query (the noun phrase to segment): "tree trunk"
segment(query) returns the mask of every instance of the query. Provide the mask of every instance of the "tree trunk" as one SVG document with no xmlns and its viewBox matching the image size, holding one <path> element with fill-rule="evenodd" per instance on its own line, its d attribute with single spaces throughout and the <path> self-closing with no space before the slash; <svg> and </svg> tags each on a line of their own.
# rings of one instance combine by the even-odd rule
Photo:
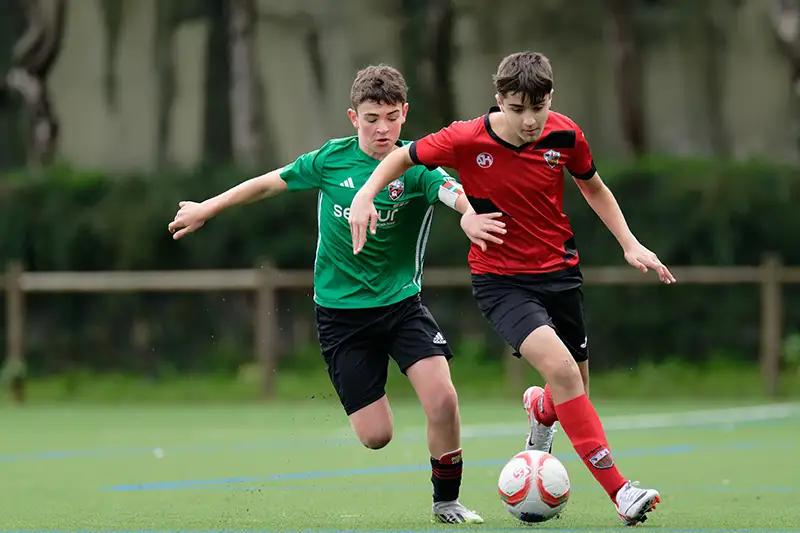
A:
<svg viewBox="0 0 800 533">
<path fill-rule="evenodd" d="M 701 33 L 704 44 L 704 51 L 701 57 L 701 65 L 706 75 L 705 92 L 704 96 L 710 130 L 709 135 L 710 144 L 714 155 L 724 157 L 731 154 L 731 143 L 725 121 L 725 115 L 722 95 L 725 89 L 724 62 L 728 50 L 727 31 L 732 21 L 733 8 L 728 0 L 712 0 L 706 4 L 704 18 L 701 25 Z"/>
<path fill-rule="evenodd" d="M 776 36 L 786 58 L 789 62 L 792 75 L 793 90 L 796 100 L 796 105 L 800 105 L 800 0 L 774 0 L 771 12 L 771 17 Z M 797 140 L 798 150 L 800 150 L 800 136 Z"/>
<path fill-rule="evenodd" d="M 13 51 L 13 65 L 5 77 L 7 86 L 21 95 L 27 115 L 27 130 L 26 135 L 29 163 L 32 167 L 39 168 L 52 162 L 57 149 L 59 125 L 52 106 L 47 85 L 47 78 L 60 51 L 65 24 L 66 0 L 54 0 L 43 5 L 39 0 L 24 0 L 23 5 L 28 26 L 26 31 L 16 44 Z"/>
<path fill-rule="evenodd" d="M 635 7 L 631 0 L 605 0 L 611 18 L 615 84 L 624 140 L 630 153 L 637 157 L 643 155 L 647 149 L 646 124 L 644 106 L 643 57 L 636 38 L 632 13 Z"/>
<path fill-rule="evenodd" d="M 455 111 L 452 87 L 453 37 L 455 13 L 453 0 L 401 0 L 399 5 L 404 17 L 402 36 L 404 65 L 405 76 L 413 94 L 419 94 L 421 98 L 414 98 L 414 105 L 425 113 L 413 115 L 412 122 L 415 126 L 409 129 L 410 135 L 424 134 L 448 124 L 454 119 Z"/>
<path fill-rule="evenodd" d="M 229 43 L 231 84 L 230 89 L 230 97 L 232 128 L 231 133 L 234 159 L 237 164 L 246 167 L 253 168 L 262 161 L 263 137 L 263 124 L 261 87 L 255 53 L 255 29 L 256 9 L 255 0 L 229 0 Z"/>
<path fill-rule="evenodd" d="M 455 27 L 455 10 L 452 0 L 440 0 L 428 4 L 427 11 L 427 18 L 432 47 L 430 87 L 435 112 L 435 116 L 438 120 L 437 128 L 444 126 L 455 120 L 455 101 L 452 83 L 452 67 L 455 57 L 453 42 Z"/>
<path fill-rule="evenodd" d="M 800 100 L 800 0 L 774 0 L 771 16 L 775 32 L 784 54 L 790 63 L 793 77 L 792 79 L 795 96 Z"/>
</svg>

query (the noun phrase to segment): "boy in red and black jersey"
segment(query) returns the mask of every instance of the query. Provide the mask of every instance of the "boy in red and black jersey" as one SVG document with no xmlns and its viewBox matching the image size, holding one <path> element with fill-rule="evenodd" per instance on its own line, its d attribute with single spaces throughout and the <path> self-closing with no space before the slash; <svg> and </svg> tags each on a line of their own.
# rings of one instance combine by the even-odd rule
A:
<svg viewBox="0 0 800 533">
<path fill-rule="evenodd" d="M 474 296 L 480 309 L 499 334 L 548 381 L 546 387 L 530 387 L 522 396 L 531 426 L 526 448 L 551 451 L 555 423 L 559 421 L 573 446 L 597 481 L 604 487 L 626 526 L 641 523 L 660 500 L 657 490 L 639 488 L 620 474 L 611 454 L 601 422 L 588 397 L 588 357 L 579 256 L 568 217 L 563 212 L 564 168 L 571 174 L 585 198 L 620 243 L 627 261 L 643 272 L 653 269 L 664 284 L 676 281 L 655 254 L 640 244 L 631 232 L 614 197 L 597 172 L 588 143 L 577 124 L 564 115 L 550 111 L 553 92 L 552 69 L 546 57 L 539 53 L 523 52 L 510 55 L 502 61 L 494 77 L 497 105 L 479 118 L 454 123 L 391 154 L 376 169 L 351 203 L 350 220 L 355 254 L 361 251 L 367 237 L 367 226 L 374 235 L 378 216 L 372 202 L 377 193 L 413 165 L 456 168 L 472 208 L 462 217 L 462 225 L 476 214 L 493 214 L 500 236 L 487 233 L 473 237 L 469 256 Z"/>
</svg>

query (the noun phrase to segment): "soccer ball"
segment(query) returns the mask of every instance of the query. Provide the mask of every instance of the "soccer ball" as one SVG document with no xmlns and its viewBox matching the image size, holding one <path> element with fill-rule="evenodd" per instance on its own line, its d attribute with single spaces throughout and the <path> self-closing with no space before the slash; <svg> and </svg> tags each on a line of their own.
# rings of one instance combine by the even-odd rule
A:
<svg viewBox="0 0 800 533">
<path fill-rule="evenodd" d="M 539 451 L 523 451 L 514 456 L 501 471 L 498 483 L 499 495 L 507 511 L 516 518 L 525 522 L 543 522 L 555 517 L 566 507 L 570 492 L 570 482 L 568 474 L 562 463 L 551 454 Z"/>
</svg>

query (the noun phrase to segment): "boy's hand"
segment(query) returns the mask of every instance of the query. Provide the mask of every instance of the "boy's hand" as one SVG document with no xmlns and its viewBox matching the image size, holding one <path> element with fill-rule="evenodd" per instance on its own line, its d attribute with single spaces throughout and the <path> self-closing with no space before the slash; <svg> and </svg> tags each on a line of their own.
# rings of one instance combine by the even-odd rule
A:
<svg viewBox="0 0 800 533">
<path fill-rule="evenodd" d="M 353 253 L 357 254 L 361 252 L 366 243 L 368 229 L 372 236 L 376 234 L 378 218 L 378 214 L 373 202 L 374 198 L 369 198 L 361 189 L 355 196 L 350 206 L 350 214 L 348 220 L 351 230 L 351 235 L 353 247 Z"/>
<path fill-rule="evenodd" d="M 675 283 L 676 280 L 665 265 L 664 266 L 655 254 L 640 244 L 637 244 L 624 251 L 624 257 L 628 263 L 642 272 L 645 273 L 651 268 L 656 271 L 659 279 L 662 283 L 668 284 Z"/>
<path fill-rule="evenodd" d="M 173 234 L 173 239 L 178 240 L 188 233 L 191 233 L 201 228 L 208 219 L 211 218 L 211 212 L 206 204 L 186 201 L 179 202 L 179 209 L 174 219 L 168 226 L 169 231 Z"/>
<path fill-rule="evenodd" d="M 503 214 L 497 213 L 477 214 L 473 212 L 467 212 L 462 217 L 460 223 L 462 229 L 472 243 L 480 247 L 482 251 L 486 252 L 487 246 L 486 241 L 498 244 L 503 244 L 503 240 L 491 233 L 506 234 L 505 223 L 495 219 Z"/>
</svg>

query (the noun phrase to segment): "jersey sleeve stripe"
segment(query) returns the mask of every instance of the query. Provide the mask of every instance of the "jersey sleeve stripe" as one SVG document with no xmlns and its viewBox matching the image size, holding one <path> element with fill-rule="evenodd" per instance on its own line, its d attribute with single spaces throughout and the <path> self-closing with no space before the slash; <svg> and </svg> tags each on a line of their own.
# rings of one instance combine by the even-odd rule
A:
<svg viewBox="0 0 800 533">
<path fill-rule="evenodd" d="M 420 290 L 422 286 L 423 269 L 425 253 L 429 236 L 434 209 L 431 205 L 426 212 L 423 219 L 418 236 L 415 253 L 415 272 L 412 281 Z"/>
<path fill-rule="evenodd" d="M 593 160 L 591 166 L 589 170 L 583 173 L 575 173 L 570 170 L 570 174 L 576 179 L 581 180 L 589 180 L 594 176 L 597 170 Z"/>
<path fill-rule="evenodd" d="M 417 148 L 416 141 L 415 141 L 410 144 L 409 149 L 409 154 L 411 159 L 414 164 L 418 165 L 422 165 L 422 163 L 419 159 L 417 152 Z"/>
<path fill-rule="evenodd" d="M 436 166 L 427 165 L 420 160 L 417 151 L 417 142 L 415 141 L 409 145 L 409 155 L 412 161 L 416 165 L 421 165 L 425 166 L 429 170 L 436 170 Z"/>
</svg>

